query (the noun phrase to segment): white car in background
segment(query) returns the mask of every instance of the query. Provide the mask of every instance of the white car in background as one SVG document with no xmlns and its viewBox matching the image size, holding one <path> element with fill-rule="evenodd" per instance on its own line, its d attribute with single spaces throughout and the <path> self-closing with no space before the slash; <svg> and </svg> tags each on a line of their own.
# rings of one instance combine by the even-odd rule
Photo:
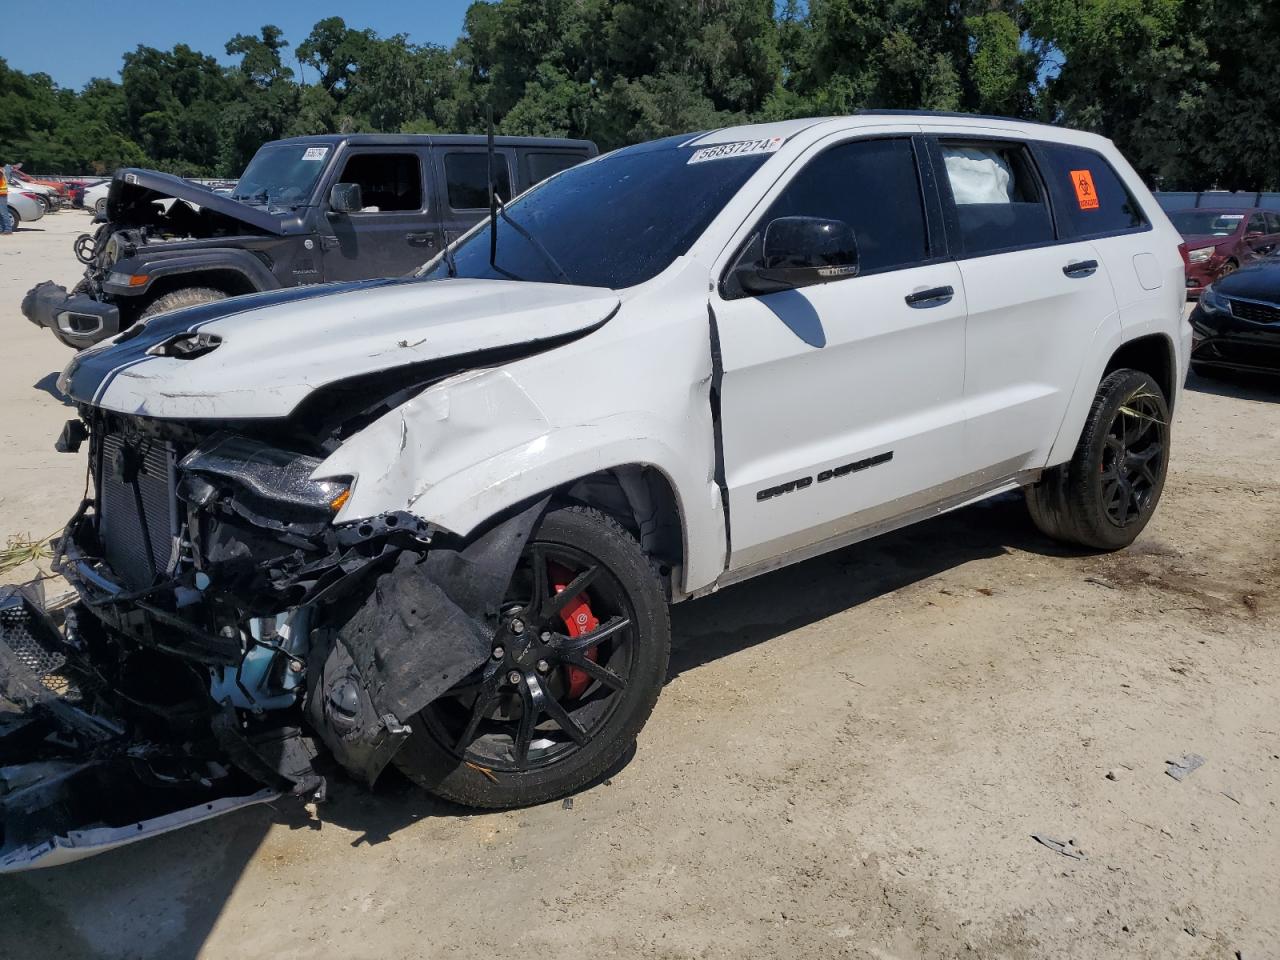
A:
<svg viewBox="0 0 1280 960">
<path fill-rule="evenodd" d="M 15 229 L 22 224 L 33 222 L 42 218 L 45 212 L 45 205 L 39 200 L 38 196 L 29 191 L 12 189 L 8 193 L 8 202 L 10 213 L 15 219 Z"/>
<path fill-rule="evenodd" d="M 106 214 L 107 198 L 112 180 L 108 179 L 86 190 L 83 199 L 83 208 L 93 213 L 96 217 L 105 218 Z"/>
</svg>

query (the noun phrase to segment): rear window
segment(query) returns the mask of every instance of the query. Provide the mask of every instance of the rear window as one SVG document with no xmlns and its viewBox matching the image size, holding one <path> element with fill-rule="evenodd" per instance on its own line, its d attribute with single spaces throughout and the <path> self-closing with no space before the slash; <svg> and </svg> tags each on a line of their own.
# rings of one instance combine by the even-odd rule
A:
<svg viewBox="0 0 1280 960">
<path fill-rule="evenodd" d="M 454 210 L 485 209 L 489 208 L 488 181 L 488 152 L 449 153 L 444 159 L 449 206 Z M 494 171 L 495 189 L 499 197 L 506 203 L 513 199 L 507 157 L 501 153 L 494 156 Z"/>
<path fill-rule="evenodd" d="M 568 153 L 529 152 L 526 156 L 527 169 L 529 185 L 535 184 L 555 174 L 572 167 L 586 159 L 582 154 Z"/>
<path fill-rule="evenodd" d="M 972 256 L 1052 242 L 1055 236 L 1047 201 L 1026 148 L 1020 144 L 958 142 L 943 142 L 942 147 L 944 165 L 955 206 L 964 255 Z"/>
<path fill-rule="evenodd" d="M 1112 167 L 1100 154 L 1088 149 L 1057 144 L 1041 144 L 1046 163 L 1045 176 L 1053 192 L 1061 239 L 1077 239 L 1146 229 L 1148 222 L 1140 207 Z"/>
</svg>

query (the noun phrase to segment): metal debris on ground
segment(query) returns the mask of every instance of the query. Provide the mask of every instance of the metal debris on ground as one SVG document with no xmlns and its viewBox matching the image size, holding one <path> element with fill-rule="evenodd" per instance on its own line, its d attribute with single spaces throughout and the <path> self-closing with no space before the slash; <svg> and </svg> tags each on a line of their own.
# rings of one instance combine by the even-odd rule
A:
<svg viewBox="0 0 1280 960">
<path fill-rule="evenodd" d="M 562 803 L 562 808 L 566 810 L 572 810 L 574 804 L 572 798 L 565 798 Z"/>
<path fill-rule="evenodd" d="M 1113 590 L 1116 589 L 1116 585 L 1106 578 L 1095 576 L 1089 576 L 1084 578 L 1084 582 L 1092 584 Z"/>
<path fill-rule="evenodd" d="M 1179 759 L 1165 761 L 1167 766 L 1166 771 L 1167 775 L 1180 782 L 1205 763 L 1207 759 L 1197 754 L 1190 753 Z"/>
<path fill-rule="evenodd" d="M 1064 842 L 1043 834 L 1031 834 L 1033 840 L 1064 856 L 1078 860 L 1086 859 L 1086 853 L 1076 846 L 1073 838 Z"/>
</svg>

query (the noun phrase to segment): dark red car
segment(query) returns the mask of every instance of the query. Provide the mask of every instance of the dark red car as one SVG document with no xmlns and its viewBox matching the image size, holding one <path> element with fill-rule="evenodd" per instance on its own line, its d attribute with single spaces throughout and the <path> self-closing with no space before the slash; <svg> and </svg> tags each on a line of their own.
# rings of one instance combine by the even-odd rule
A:
<svg viewBox="0 0 1280 960">
<path fill-rule="evenodd" d="M 1198 298 L 1203 289 L 1215 280 L 1280 247 L 1280 212 L 1250 208 L 1193 208 L 1169 211 L 1167 216 L 1182 235 L 1187 247 L 1186 284 L 1188 296 Z"/>
</svg>

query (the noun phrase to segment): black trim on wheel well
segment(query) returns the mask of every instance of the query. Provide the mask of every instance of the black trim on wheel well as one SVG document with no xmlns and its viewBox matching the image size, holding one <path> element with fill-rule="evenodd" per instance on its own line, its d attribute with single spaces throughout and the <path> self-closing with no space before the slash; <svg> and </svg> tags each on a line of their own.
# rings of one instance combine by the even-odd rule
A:
<svg viewBox="0 0 1280 960">
<path fill-rule="evenodd" d="M 1176 359 L 1172 342 L 1166 334 L 1151 334 L 1124 343 L 1115 351 L 1104 370 L 1102 380 L 1117 369 L 1133 369 L 1149 374 L 1161 388 L 1171 412 L 1174 406 Z"/>
<path fill-rule="evenodd" d="M 672 569 L 683 565 L 685 553 L 684 525 L 677 498 L 670 480 L 660 469 L 643 464 L 614 467 L 575 481 L 563 490 L 563 500 L 595 508 L 615 519 L 636 538 L 641 548 L 659 569 L 664 586 L 670 599 Z"/>
</svg>

